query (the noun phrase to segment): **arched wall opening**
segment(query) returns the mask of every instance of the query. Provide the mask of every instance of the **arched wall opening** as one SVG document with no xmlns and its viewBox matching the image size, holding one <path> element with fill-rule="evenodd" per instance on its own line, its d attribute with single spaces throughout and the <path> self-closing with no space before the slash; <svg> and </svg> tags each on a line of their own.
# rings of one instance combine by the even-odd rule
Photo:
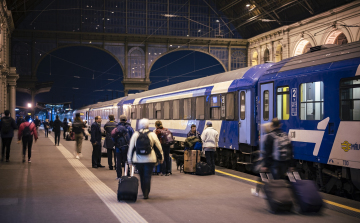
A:
<svg viewBox="0 0 360 223">
<path fill-rule="evenodd" d="M 296 47 L 294 52 L 294 56 L 297 56 L 305 53 L 309 51 L 312 46 L 310 42 L 307 40 L 303 39 L 299 41 Z"/>
<path fill-rule="evenodd" d="M 264 51 L 264 55 L 263 60 L 264 64 L 265 62 L 270 60 L 270 54 L 268 49 L 266 48 Z"/>
<path fill-rule="evenodd" d="M 340 30 L 336 30 L 332 32 L 331 32 L 327 38 L 325 42 L 325 44 L 332 44 L 341 45 L 349 43 L 344 33 Z"/>
<path fill-rule="evenodd" d="M 258 52 L 256 51 L 254 51 L 252 55 L 252 59 L 251 64 L 253 66 L 258 65 Z"/>
<path fill-rule="evenodd" d="M 275 61 L 276 62 L 278 62 L 282 60 L 282 53 L 283 55 L 282 45 L 279 44 L 276 48 Z"/>
</svg>

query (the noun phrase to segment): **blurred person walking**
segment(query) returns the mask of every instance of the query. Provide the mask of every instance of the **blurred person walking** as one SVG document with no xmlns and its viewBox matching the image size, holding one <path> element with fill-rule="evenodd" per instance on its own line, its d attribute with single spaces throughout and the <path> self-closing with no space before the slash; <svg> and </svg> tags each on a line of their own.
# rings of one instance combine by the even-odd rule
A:
<svg viewBox="0 0 360 223">
<path fill-rule="evenodd" d="M 63 129 L 63 138 L 66 139 L 66 132 L 68 132 L 69 126 L 68 125 L 67 118 L 64 118 L 62 125 Z"/>
<path fill-rule="evenodd" d="M 115 120 L 114 114 L 113 116 L 112 114 L 108 116 L 109 120 L 104 126 L 105 132 L 106 132 L 106 136 L 104 144 L 104 148 L 108 149 L 107 150 L 108 161 L 109 169 L 112 170 L 115 168 L 116 168 L 116 160 L 115 147 L 114 149 L 115 144 L 113 140 L 112 139 L 111 133 L 114 128 L 116 128 L 117 124 L 118 124 Z M 113 166 L 112 160 L 114 156 L 114 166 L 113 168 Z"/>
<path fill-rule="evenodd" d="M 33 142 L 33 138 L 35 139 L 35 143 L 37 141 L 38 137 L 35 124 L 31 122 L 28 121 L 30 121 L 30 117 L 28 114 L 25 118 L 25 122 L 21 123 L 18 133 L 18 143 L 20 143 L 22 139 L 23 147 L 23 161 L 21 162 L 25 162 L 26 149 L 27 150 L 28 148 L 28 161 L 30 164 L 31 160 L 31 151 Z"/>
<path fill-rule="evenodd" d="M 91 137 L 90 141 L 91 141 L 93 147 L 92 158 L 92 168 L 102 168 L 106 166 L 101 165 L 101 136 L 102 138 L 101 129 L 101 116 L 97 116 L 95 117 L 95 121 L 91 126 Z"/>
<path fill-rule="evenodd" d="M 61 128 L 62 124 L 60 120 L 58 115 L 56 115 L 56 120 L 54 122 L 53 126 L 53 130 L 55 134 L 55 147 L 57 143 L 58 147 L 59 145 L 60 140 Z"/>
<path fill-rule="evenodd" d="M 45 133 L 45 137 L 48 137 L 49 129 L 50 128 L 49 121 L 47 118 L 44 123 L 43 122 Z"/>
<path fill-rule="evenodd" d="M 1 159 L 2 163 L 4 161 L 5 149 L 6 151 L 6 162 L 9 162 L 10 152 L 10 150 L 12 139 L 14 136 L 14 130 L 17 129 L 17 126 L 14 119 L 11 117 L 10 116 L 10 112 L 9 110 L 5 110 L 5 117 L 2 117 L 0 124 L 0 129 L 2 141 Z"/>
<path fill-rule="evenodd" d="M 76 113 L 76 116 L 74 121 L 72 124 L 72 130 L 75 134 L 76 147 L 75 156 L 78 159 L 80 159 L 80 157 L 82 149 L 82 143 L 83 139 L 84 131 L 85 126 L 82 120 L 81 121 L 80 113 Z"/>
</svg>

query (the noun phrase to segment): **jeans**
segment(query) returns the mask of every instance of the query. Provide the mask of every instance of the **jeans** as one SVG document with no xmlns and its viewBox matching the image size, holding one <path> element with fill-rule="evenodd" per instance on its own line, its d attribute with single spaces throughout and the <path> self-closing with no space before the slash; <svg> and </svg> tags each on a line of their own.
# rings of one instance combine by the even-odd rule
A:
<svg viewBox="0 0 360 223">
<path fill-rule="evenodd" d="M 55 145 L 58 144 L 59 146 L 60 138 L 60 132 L 54 132 L 55 134 Z"/>
<path fill-rule="evenodd" d="M 45 137 L 49 137 L 48 136 L 49 129 L 47 128 L 45 128 Z"/>
<path fill-rule="evenodd" d="M 32 158 L 31 157 L 31 150 L 33 142 L 33 136 L 31 135 L 32 136 L 22 137 L 23 149 L 23 157 L 25 158 L 26 152 L 27 146 L 28 148 L 28 159 Z"/>
<path fill-rule="evenodd" d="M 92 166 L 100 166 L 101 164 L 101 143 L 97 142 L 96 144 L 93 144 L 92 161 Z"/>
<path fill-rule="evenodd" d="M 163 156 L 164 161 L 162 165 L 162 173 L 165 174 L 169 173 L 169 171 L 168 170 L 171 164 L 169 163 L 171 162 L 170 157 L 170 146 L 162 145 L 162 146 L 164 157 Z"/>
<path fill-rule="evenodd" d="M 144 197 L 148 197 L 148 196 L 150 192 L 151 182 L 151 178 L 154 166 L 155 166 L 155 163 L 138 163 L 136 164 L 135 164 L 137 169 L 139 173 L 140 179 L 141 187 Z"/>
<path fill-rule="evenodd" d="M 82 149 L 83 133 L 78 133 L 80 134 L 75 134 L 76 147 L 76 151 L 77 153 L 81 153 Z"/>
<path fill-rule="evenodd" d="M 288 170 L 289 166 L 289 161 L 278 161 L 274 160 L 273 163 L 270 168 L 270 172 L 272 173 L 274 179 L 286 179 L 286 174 Z"/>
<path fill-rule="evenodd" d="M 2 160 L 4 159 L 5 151 L 6 148 L 6 160 L 9 160 L 10 152 L 10 148 L 12 140 L 12 136 L 11 138 L 2 138 L 2 145 L 1 156 Z"/>
<path fill-rule="evenodd" d="M 117 177 L 120 178 L 122 177 L 122 167 L 125 167 L 125 164 L 127 160 L 127 156 L 128 148 L 129 147 L 125 146 L 119 149 L 120 148 L 117 148 L 115 149 L 116 153 L 116 167 Z"/>
<path fill-rule="evenodd" d="M 215 151 L 205 151 L 205 154 L 207 163 L 211 168 L 213 174 L 215 174 L 215 162 L 214 157 Z"/>
<path fill-rule="evenodd" d="M 109 169 L 113 169 L 113 164 L 112 162 L 113 156 L 114 158 L 114 164 L 115 164 L 114 166 L 116 166 L 116 154 L 114 149 L 107 149 L 108 162 L 109 168 Z"/>
</svg>

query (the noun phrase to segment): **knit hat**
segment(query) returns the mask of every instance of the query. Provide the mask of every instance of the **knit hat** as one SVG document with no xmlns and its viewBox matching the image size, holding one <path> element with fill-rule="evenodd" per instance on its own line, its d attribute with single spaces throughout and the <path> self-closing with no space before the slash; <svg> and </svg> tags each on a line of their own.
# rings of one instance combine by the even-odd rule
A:
<svg viewBox="0 0 360 223">
<path fill-rule="evenodd" d="M 127 121 L 127 116 L 125 115 L 120 115 L 120 121 L 125 122 Z"/>
</svg>

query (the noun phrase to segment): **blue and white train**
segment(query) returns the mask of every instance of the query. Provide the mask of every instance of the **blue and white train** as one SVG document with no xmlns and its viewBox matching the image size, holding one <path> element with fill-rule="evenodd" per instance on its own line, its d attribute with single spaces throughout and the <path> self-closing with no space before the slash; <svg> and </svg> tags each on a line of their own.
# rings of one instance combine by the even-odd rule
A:
<svg viewBox="0 0 360 223">
<path fill-rule="evenodd" d="M 312 48 L 310 52 L 275 63 L 266 63 L 176 84 L 132 95 L 112 101 L 112 112 L 118 116 L 125 113 L 135 130 L 138 126 L 138 121 L 142 118 L 149 118 L 152 130 L 156 120 L 161 120 L 164 126 L 172 131 L 179 146 L 185 139 L 191 125 L 195 123 L 200 134 L 204 129 L 206 121 L 211 120 L 215 129 L 220 133 L 220 139 L 218 145 L 216 163 L 230 168 L 249 171 L 260 150 L 259 142 L 263 136 L 261 125 L 270 121 L 274 117 L 278 117 L 282 122 L 284 131 L 288 132 L 294 147 L 294 159 L 298 160 L 297 164 L 301 171 L 303 178 L 314 179 L 326 192 L 342 194 L 360 200 L 360 66 L 360 41 L 339 46 L 322 46 Z M 85 112 L 93 111 L 90 104 Z M 97 108 L 104 110 L 110 107 Z"/>
</svg>

